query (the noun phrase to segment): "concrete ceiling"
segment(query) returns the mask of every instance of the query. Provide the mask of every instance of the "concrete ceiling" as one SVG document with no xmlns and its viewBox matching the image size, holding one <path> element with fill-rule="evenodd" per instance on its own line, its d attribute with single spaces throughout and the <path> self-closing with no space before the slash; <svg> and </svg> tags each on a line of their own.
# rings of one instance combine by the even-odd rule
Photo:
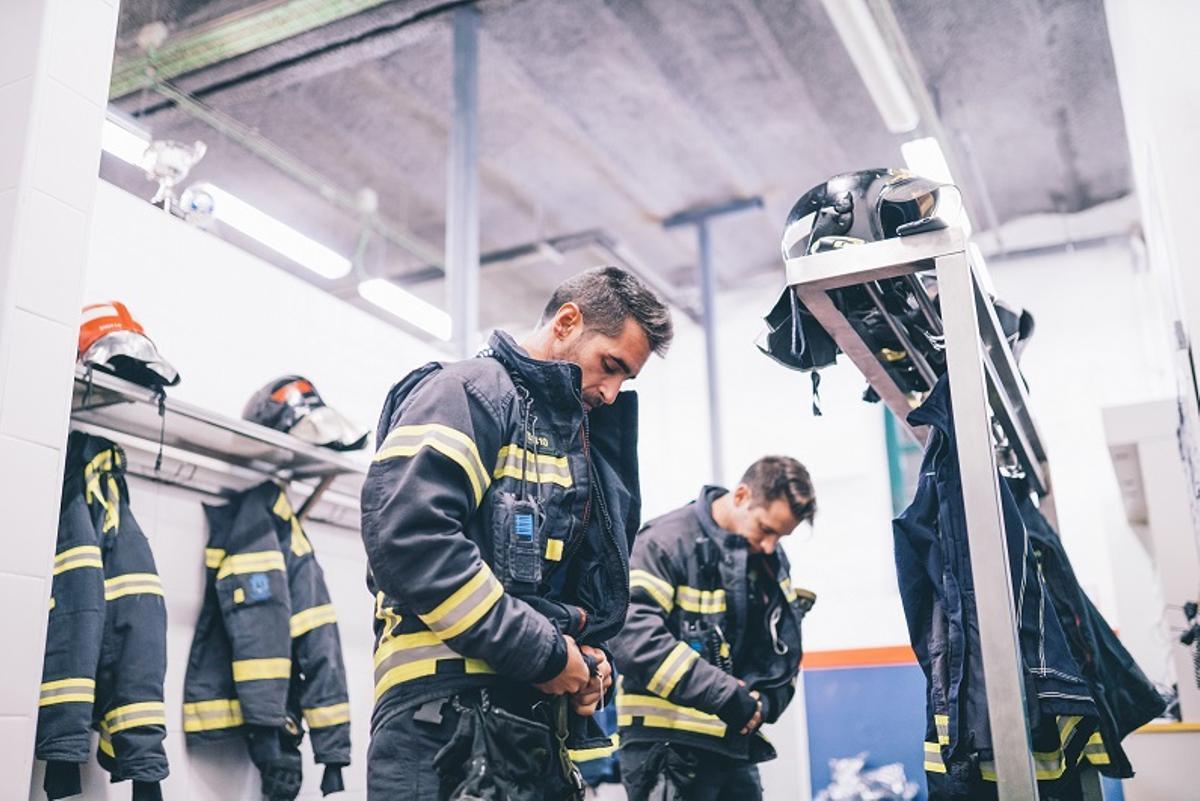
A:
<svg viewBox="0 0 1200 801">
<path fill-rule="evenodd" d="M 766 273 L 781 275 L 777 241 L 787 211 L 798 195 L 831 174 L 863 167 L 901 165 L 900 136 L 888 133 L 819 0 L 482 0 L 480 44 L 480 213 L 483 252 L 591 229 L 605 231 L 685 296 L 694 290 L 695 236 L 689 229 L 664 231 L 660 221 L 678 211 L 734 198 L 761 195 L 765 204 L 712 225 L 720 282 L 727 287 Z M 969 196 L 986 192 L 1001 224 L 1033 213 L 1078 211 L 1131 192 L 1128 154 L 1102 0 L 892 0 L 896 13 L 966 174 L 958 177 Z M 438 251 L 442 249 L 452 79 L 450 3 L 413 0 L 386 3 L 272 45 L 173 78 L 173 83 L 351 191 L 367 186 L 378 192 L 380 215 Z M 218 184 L 348 256 L 356 251 L 362 224 L 222 134 L 147 89 L 113 100 L 159 138 L 206 141 L 210 151 L 191 176 Z M 485 326 L 530 323 L 552 285 L 575 269 L 612 258 L 593 246 L 569 252 L 560 261 L 532 258 L 484 267 L 482 321 Z M 161 19 L 175 38 L 282 0 L 122 0 L 117 62 L 142 56 L 135 42 L 140 26 Z M 427 266 L 420 260 L 375 238 L 367 244 L 362 263 L 371 274 L 404 275 Z M 108 179 L 150 195 L 138 172 L 106 156 L 102 169 Z M 417 291 L 440 302 L 442 281 L 416 284 Z M 327 286 L 349 297 L 349 286 Z"/>
</svg>

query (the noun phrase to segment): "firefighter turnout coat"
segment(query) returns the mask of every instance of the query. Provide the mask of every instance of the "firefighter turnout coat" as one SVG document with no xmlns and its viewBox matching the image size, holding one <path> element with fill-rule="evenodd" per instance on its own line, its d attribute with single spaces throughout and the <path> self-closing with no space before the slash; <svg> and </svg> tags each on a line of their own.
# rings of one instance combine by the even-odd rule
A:
<svg viewBox="0 0 1200 801">
<path fill-rule="evenodd" d="M 235 497 L 225 506 L 205 506 L 211 534 L 205 556 L 207 572 L 205 599 L 196 629 L 185 679 L 184 728 L 189 746 L 239 735 L 251 737 L 251 753 L 262 770 L 264 760 L 255 751 L 254 735 L 264 730 L 276 731 L 296 745 L 302 720 L 307 725 L 315 760 L 335 772 L 350 762 L 349 709 L 346 676 L 334 610 L 314 551 L 282 489 L 269 481 Z M 331 776 L 324 786 L 340 787 L 340 782 Z"/>
<path fill-rule="evenodd" d="M 702 748 L 735 759 L 759 762 L 775 757 L 774 750 L 759 732 L 747 737 L 718 716 L 739 690 L 739 679 L 761 695 L 765 723 L 777 720 L 793 697 L 801 658 L 801 621 L 816 597 L 791 585 L 788 562 L 781 550 L 760 560 L 765 574 L 756 585 L 764 596 L 757 619 L 752 619 L 747 577 L 749 554 L 744 537 L 720 529 L 711 517 L 711 502 L 726 490 L 706 486 L 698 500 L 648 523 L 638 536 L 631 563 L 632 600 L 625 627 L 613 643 L 618 668 L 622 675 L 617 701 L 621 745 L 667 741 Z"/>
<path fill-rule="evenodd" d="M 68 442 L 37 729 L 35 755 L 48 762 L 45 787 L 51 799 L 79 793 L 79 764 L 88 760 L 92 729 L 99 731 L 99 761 L 115 781 L 133 780 L 136 800 L 159 797 L 158 783 L 169 774 L 163 743 L 166 719 L 162 692 L 166 663 L 166 615 L 163 592 L 149 543 L 130 512 L 123 451 L 111 441 L 75 432 Z"/>
<path fill-rule="evenodd" d="M 475 688 L 528 694 L 530 685 L 555 677 L 566 664 L 565 633 L 580 642 L 601 647 L 622 627 L 628 603 L 628 554 L 641 512 L 636 460 L 636 396 L 621 392 L 613 404 L 585 413 L 580 394 L 580 369 L 576 364 L 534 360 L 505 333 L 496 332 L 484 354 L 457 363 L 424 365 L 392 388 L 381 415 L 375 456 L 362 493 L 363 535 L 370 566 L 369 587 L 376 597 L 375 721 L 388 713 Z M 573 722 L 573 747 L 593 749 L 610 743 L 589 720 Z"/>
</svg>

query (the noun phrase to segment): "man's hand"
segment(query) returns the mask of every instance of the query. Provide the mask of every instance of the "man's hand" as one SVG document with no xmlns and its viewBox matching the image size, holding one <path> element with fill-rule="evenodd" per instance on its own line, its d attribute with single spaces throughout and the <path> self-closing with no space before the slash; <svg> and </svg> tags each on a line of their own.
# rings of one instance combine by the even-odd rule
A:
<svg viewBox="0 0 1200 801">
<path fill-rule="evenodd" d="M 566 665 L 558 675 L 546 682 L 535 685 L 538 690 L 548 695 L 575 695 L 581 693 L 588 685 L 591 678 L 588 668 L 574 639 L 568 635 L 564 635 L 567 647 L 568 656 Z"/>
<path fill-rule="evenodd" d="M 596 672 L 592 675 L 586 687 L 580 692 L 572 695 L 571 702 L 572 709 L 578 714 L 589 717 L 595 713 L 601 701 L 612 684 L 612 669 L 605 652 L 601 649 L 586 645 L 581 647 L 581 651 L 596 662 Z"/>
<path fill-rule="evenodd" d="M 754 698 L 757 703 L 756 711 L 740 732 L 743 737 L 751 734 L 763 725 L 763 706 L 759 691 L 751 691 L 750 695 Z"/>
</svg>

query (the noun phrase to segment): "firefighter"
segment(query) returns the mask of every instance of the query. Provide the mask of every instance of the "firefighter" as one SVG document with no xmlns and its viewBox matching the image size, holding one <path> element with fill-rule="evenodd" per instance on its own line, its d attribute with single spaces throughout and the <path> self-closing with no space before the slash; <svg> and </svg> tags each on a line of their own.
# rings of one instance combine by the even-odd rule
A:
<svg viewBox="0 0 1200 801">
<path fill-rule="evenodd" d="M 696 500 L 649 523 L 638 536 L 631 562 L 632 599 L 626 625 L 612 644 L 622 679 L 617 701 L 622 779 L 631 801 L 666 798 L 693 801 L 744 801 L 762 798 L 756 763 L 775 758 L 775 751 L 758 731 L 762 724 L 776 721 L 793 698 L 801 656 L 801 621 L 816 597 L 791 585 L 788 562 L 778 544 L 800 524 L 812 520 L 816 510 L 815 493 L 806 467 L 790 457 L 767 456 L 752 464 L 733 491 L 707 485 Z"/>
<path fill-rule="evenodd" d="M 589 717 L 608 695 L 612 675 L 606 643 L 622 627 L 629 601 L 628 552 L 641 515 L 636 462 L 636 397 L 619 389 L 640 372 L 652 352 L 664 355 L 673 334 L 669 311 L 636 277 L 616 267 L 600 267 L 573 276 L 555 290 L 534 333 L 520 345 L 505 332 L 494 332 L 487 349 L 474 359 L 422 366 L 392 387 L 381 414 L 375 453 L 362 494 L 362 532 L 369 562 L 369 586 L 375 597 L 375 707 L 368 761 L 368 797 L 373 801 L 440 801 L 467 797 L 506 801 L 544 801 L 582 797 L 582 781 L 572 759 L 614 747 Z"/>
</svg>

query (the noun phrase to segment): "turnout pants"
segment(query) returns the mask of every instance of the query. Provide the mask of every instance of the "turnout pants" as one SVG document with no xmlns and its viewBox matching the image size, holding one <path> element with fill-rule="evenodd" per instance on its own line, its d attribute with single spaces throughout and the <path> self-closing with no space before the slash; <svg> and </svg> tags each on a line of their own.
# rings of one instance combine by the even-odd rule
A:
<svg viewBox="0 0 1200 801">
<path fill-rule="evenodd" d="M 663 743 L 634 743 L 620 748 L 619 755 L 622 779 L 629 801 L 761 801 L 762 796 L 759 772 L 754 764 L 701 750 Z"/>
</svg>

